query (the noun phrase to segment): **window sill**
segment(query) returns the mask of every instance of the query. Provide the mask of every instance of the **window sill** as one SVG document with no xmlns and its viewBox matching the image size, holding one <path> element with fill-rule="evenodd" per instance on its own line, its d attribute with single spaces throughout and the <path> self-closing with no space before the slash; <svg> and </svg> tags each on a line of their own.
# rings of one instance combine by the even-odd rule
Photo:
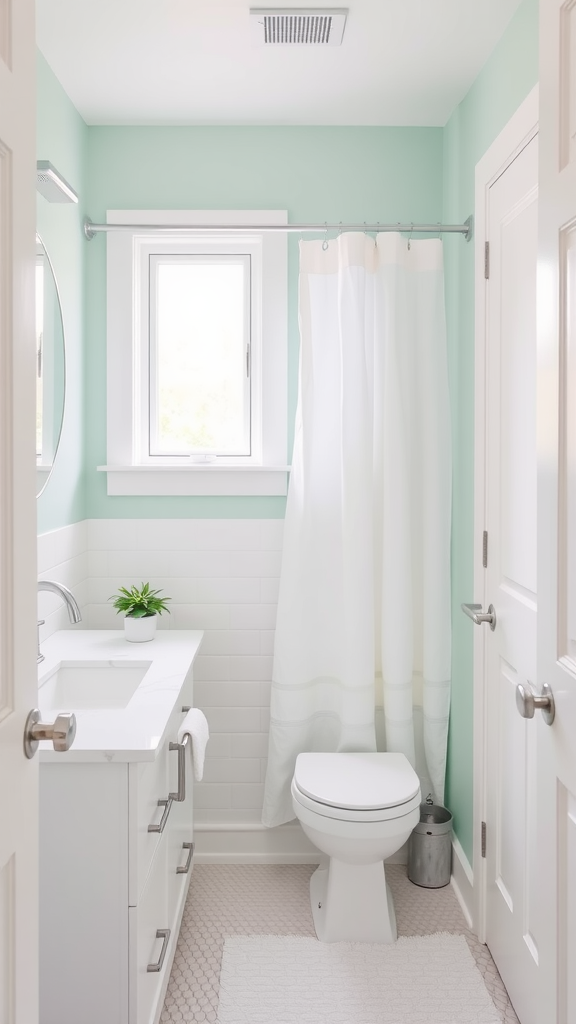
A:
<svg viewBox="0 0 576 1024">
<path fill-rule="evenodd" d="M 287 495 L 289 466 L 217 466 L 213 465 L 167 466 L 115 466 L 106 465 L 97 467 L 98 471 L 107 473 L 107 495 L 112 496 L 283 496 Z"/>
</svg>

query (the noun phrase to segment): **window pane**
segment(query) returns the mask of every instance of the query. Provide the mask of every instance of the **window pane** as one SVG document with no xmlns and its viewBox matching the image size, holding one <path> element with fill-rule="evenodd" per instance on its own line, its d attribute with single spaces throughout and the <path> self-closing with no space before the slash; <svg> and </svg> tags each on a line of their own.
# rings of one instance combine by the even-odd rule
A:
<svg viewBox="0 0 576 1024">
<path fill-rule="evenodd" d="M 203 453 L 249 455 L 249 389 L 246 371 L 248 328 L 249 263 L 246 257 L 228 257 L 218 260 L 197 257 L 185 259 L 170 258 L 156 262 L 155 338 L 152 345 L 151 392 L 157 401 L 151 403 L 151 425 L 150 450 L 152 455 Z"/>
</svg>

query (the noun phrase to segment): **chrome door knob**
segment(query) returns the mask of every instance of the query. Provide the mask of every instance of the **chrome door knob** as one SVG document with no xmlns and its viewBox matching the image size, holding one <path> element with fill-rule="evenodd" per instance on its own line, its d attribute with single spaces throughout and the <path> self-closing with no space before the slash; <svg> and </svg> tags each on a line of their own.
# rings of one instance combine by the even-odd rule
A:
<svg viewBox="0 0 576 1024">
<path fill-rule="evenodd" d="M 67 751 L 72 746 L 76 733 L 77 726 L 75 713 L 60 712 L 53 724 L 44 723 L 40 721 L 40 713 L 39 709 L 33 709 L 28 716 L 25 727 L 24 740 L 24 751 L 27 758 L 32 758 L 38 749 L 38 745 L 41 740 L 52 740 L 54 750 L 60 752 Z"/>
<path fill-rule="evenodd" d="M 548 684 L 544 683 L 542 687 L 542 693 L 539 695 L 534 693 L 531 688 L 527 687 L 519 683 L 516 689 L 516 702 L 517 708 L 522 717 L 529 719 L 533 718 L 536 710 L 542 710 L 546 724 L 551 725 L 554 720 L 555 714 L 555 704 L 552 692 Z"/>
<path fill-rule="evenodd" d="M 461 608 L 468 617 L 477 625 L 484 623 L 489 623 L 491 631 L 494 631 L 496 627 L 496 613 L 493 605 L 491 603 L 486 612 L 482 612 L 482 604 L 466 603 L 462 603 Z"/>
</svg>

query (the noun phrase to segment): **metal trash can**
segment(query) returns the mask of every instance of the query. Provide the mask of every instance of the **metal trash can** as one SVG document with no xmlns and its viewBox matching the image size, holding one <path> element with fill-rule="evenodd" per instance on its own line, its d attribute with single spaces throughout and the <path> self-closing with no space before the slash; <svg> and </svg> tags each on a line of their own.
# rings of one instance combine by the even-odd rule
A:
<svg viewBox="0 0 576 1024">
<path fill-rule="evenodd" d="M 452 854 L 452 814 L 445 808 L 433 804 L 430 799 L 421 805 L 420 821 L 413 830 L 409 838 L 408 859 L 408 878 L 414 883 L 423 887 L 438 888 L 448 884 L 451 876 Z"/>
</svg>

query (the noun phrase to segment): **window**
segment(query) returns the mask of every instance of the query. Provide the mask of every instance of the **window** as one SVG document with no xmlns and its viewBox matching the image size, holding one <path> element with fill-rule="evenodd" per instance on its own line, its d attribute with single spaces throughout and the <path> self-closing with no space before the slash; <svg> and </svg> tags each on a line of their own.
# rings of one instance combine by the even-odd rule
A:
<svg viewBox="0 0 576 1024">
<path fill-rule="evenodd" d="M 108 211 L 109 222 L 143 226 L 107 234 L 108 294 L 108 458 L 108 494 L 285 494 L 287 485 L 286 448 L 286 235 L 254 229 L 245 232 L 148 230 L 145 225 L 286 223 L 286 211 L 183 211 Z"/>
</svg>

